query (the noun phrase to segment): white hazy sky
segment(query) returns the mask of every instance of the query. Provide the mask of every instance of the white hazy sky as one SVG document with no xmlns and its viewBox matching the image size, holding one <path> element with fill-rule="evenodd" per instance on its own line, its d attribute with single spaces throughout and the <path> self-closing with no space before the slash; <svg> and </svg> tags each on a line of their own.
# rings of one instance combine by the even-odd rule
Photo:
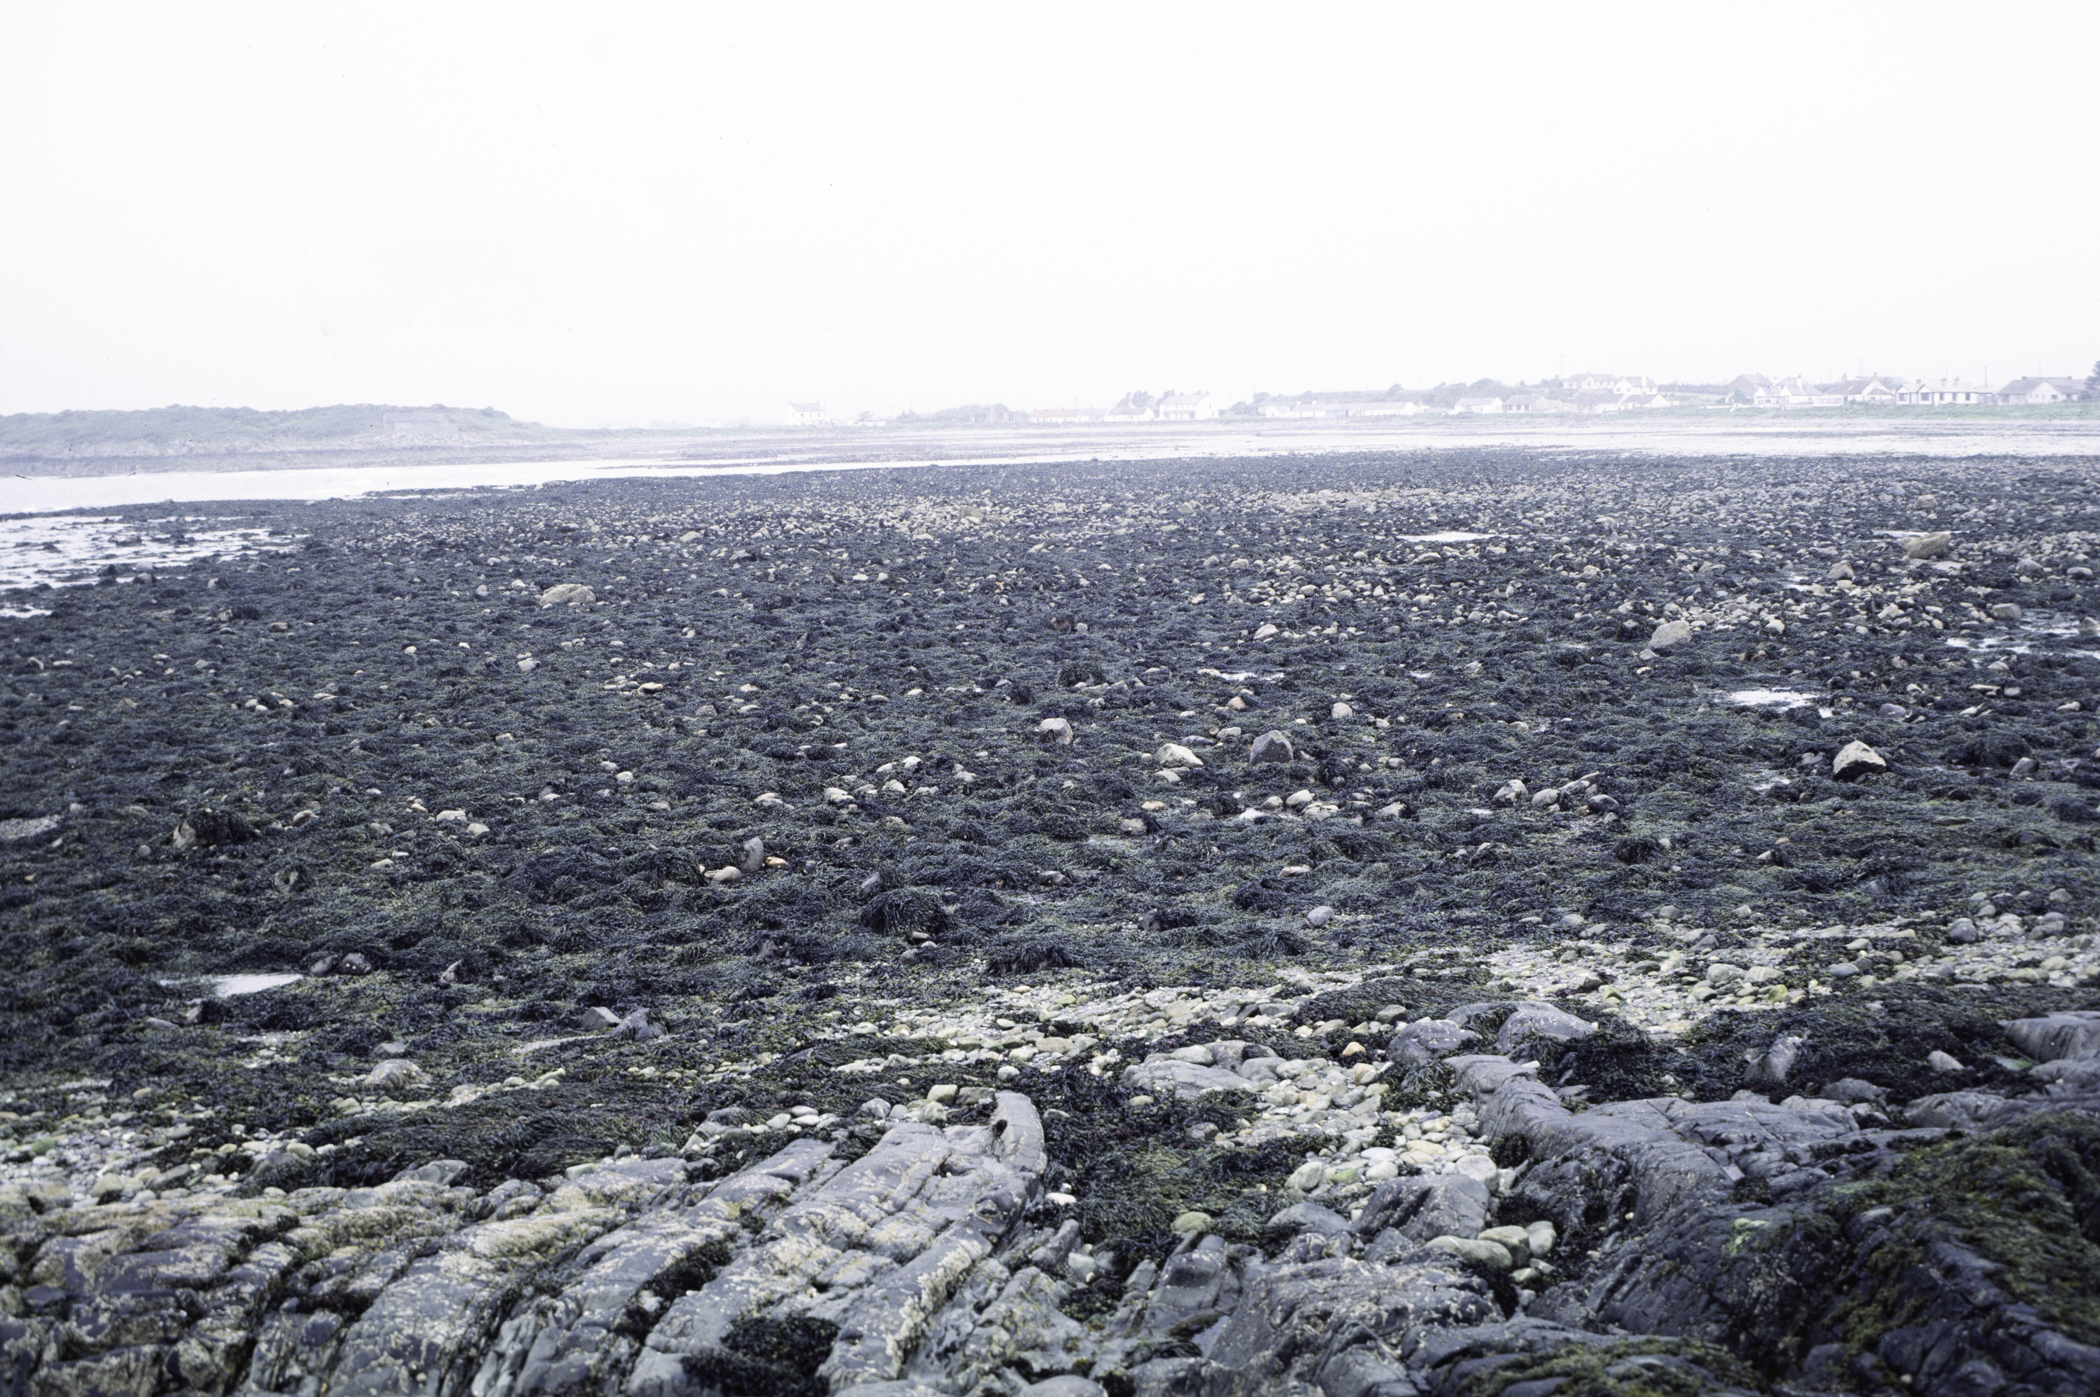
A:
<svg viewBox="0 0 2100 1397">
<path fill-rule="evenodd" d="M 277 408 L 347 400 L 490 406 L 554 424 L 781 416 L 790 397 L 879 412 L 971 402 L 1106 405 L 1128 388 L 1293 391 L 1606 370 L 1712 381 L 1738 373 L 2083 374 L 2100 353 L 2100 182 L 2093 174 L 2100 5 L 1838 5 L 888 5 L 40 4 L 0 3 L 0 412 L 191 403 Z"/>
</svg>

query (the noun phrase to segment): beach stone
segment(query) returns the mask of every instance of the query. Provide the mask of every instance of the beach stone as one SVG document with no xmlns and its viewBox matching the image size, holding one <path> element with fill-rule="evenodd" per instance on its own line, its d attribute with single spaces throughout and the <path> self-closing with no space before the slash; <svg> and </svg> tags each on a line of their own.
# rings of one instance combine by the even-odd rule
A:
<svg viewBox="0 0 2100 1397">
<path fill-rule="evenodd" d="M 1936 531 L 1912 536 L 1902 541 L 1902 548 L 1906 558 L 1923 560 L 1947 556 L 1951 550 L 1951 534 L 1944 531 Z"/>
<path fill-rule="evenodd" d="M 1137 1090 L 1161 1093 L 1171 1092 L 1180 1099 L 1193 1099 L 1208 1091 L 1251 1092 L 1257 1089 L 1256 1085 L 1233 1071 L 1165 1057 L 1156 1057 L 1127 1067 L 1120 1078 L 1124 1086 Z"/>
<path fill-rule="evenodd" d="M 1457 1160 L 1451 1167 L 1455 1175 L 1476 1180 L 1485 1188 L 1490 1187 L 1498 1181 L 1500 1170 L 1491 1157 L 1480 1154 L 1468 1154 Z"/>
<path fill-rule="evenodd" d="M 1492 1242 L 1505 1248 L 1509 1253 L 1515 1265 L 1520 1267 L 1525 1265 L 1531 1260 L 1530 1235 L 1525 1226 L 1505 1225 L 1486 1229 L 1476 1235 L 1476 1240 Z"/>
<path fill-rule="evenodd" d="M 1403 1177 L 1379 1183 L 1366 1200 L 1351 1229 L 1360 1237 L 1373 1237 L 1391 1228 L 1416 1243 L 1427 1242 L 1431 1237 L 1448 1234 L 1471 1238 L 1484 1228 L 1492 1199 L 1485 1183 L 1465 1174 Z"/>
<path fill-rule="evenodd" d="M 1991 606 L 1990 613 L 1995 620 L 2007 623 L 2018 623 L 2023 619 L 2024 613 L 2022 607 L 2014 603 L 1996 603 Z"/>
<path fill-rule="evenodd" d="M 738 867 L 742 873 L 755 874 L 760 872 L 766 867 L 766 848 L 763 838 L 755 836 L 743 842 Z"/>
<path fill-rule="evenodd" d="M 1329 1209 L 1317 1203 L 1306 1201 L 1289 1206 L 1272 1215 L 1264 1226 L 1264 1231 L 1273 1235 L 1292 1235 L 1307 1231 L 1325 1235 L 1341 1235 L 1350 1232 L 1349 1222 Z"/>
<path fill-rule="evenodd" d="M 1746 1054 L 1747 1067 L 1746 1076 L 1754 1085 L 1784 1085 L 1806 1041 L 1805 1036 L 1797 1033 L 1780 1034 L 1763 1053 L 1759 1054 L 1752 1050 Z"/>
<path fill-rule="evenodd" d="M 1834 778 L 1841 781 L 1852 781 L 1868 775 L 1884 773 L 1889 769 L 1886 760 L 1864 741 L 1854 740 L 1839 750 L 1833 758 L 1832 773 Z"/>
<path fill-rule="evenodd" d="M 1405 1067 L 1417 1066 L 1453 1052 L 1464 1046 L 1478 1041 L 1478 1035 L 1451 1020 L 1425 1019 L 1410 1024 L 1401 1030 L 1389 1041 L 1387 1057 L 1397 1065 Z"/>
<path fill-rule="evenodd" d="M 668 1031 L 661 1026 L 650 1023 L 647 1009 L 636 1009 L 625 1018 L 618 1021 L 613 1030 L 614 1036 L 639 1041 L 648 1041 L 665 1037 Z"/>
<path fill-rule="evenodd" d="M 1330 709 L 1330 719 L 1338 721 L 1354 717 L 1354 710 L 1351 705 L 1345 702 L 1335 702 Z"/>
<path fill-rule="evenodd" d="M 1935 1073 L 1948 1074 L 1961 1073 L 1968 1070 L 1960 1061 L 1942 1050 L 1934 1050 L 1927 1055 L 1927 1064 Z"/>
<path fill-rule="evenodd" d="M 1289 763 L 1295 759 L 1295 750 L 1289 738 L 1279 730 L 1271 730 L 1257 736 L 1251 744 L 1249 762 L 1254 763 Z"/>
<path fill-rule="evenodd" d="M 1946 941 L 1956 944 L 1973 944 L 1980 938 L 1975 921 L 1967 917 L 1960 917 L 1951 922 L 1946 933 Z"/>
<path fill-rule="evenodd" d="M 2003 1025 L 2008 1037 L 2028 1056 L 2038 1062 L 2100 1055 L 2100 1010 L 2057 1011 L 2043 1016 L 2006 1021 Z"/>
<path fill-rule="evenodd" d="M 425 1075 L 421 1068 L 411 1061 L 399 1058 L 389 1058 L 375 1065 L 364 1079 L 362 1085 L 369 1090 L 390 1091 L 403 1090 L 423 1080 Z"/>
<path fill-rule="evenodd" d="M 1535 1002 L 1524 1004 L 1505 1021 L 1497 1036 L 1497 1051 L 1506 1052 L 1526 1037 L 1541 1036 L 1564 1042 L 1583 1038 L 1595 1032 L 1597 1025 L 1549 1005 Z"/>
<path fill-rule="evenodd" d="M 577 583 L 561 583 L 550 586 L 541 592 L 537 603 L 542 607 L 551 607 L 561 605 L 590 605 L 597 600 L 594 591 L 588 586 Z"/>
<path fill-rule="evenodd" d="M 1026 1385 L 1018 1389 L 1017 1397 L 1107 1397 L 1106 1389 L 1100 1384 L 1080 1375 L 1068 1373 L 1043 1379 Z"/>
<path fill-rule="evenodd" d="M 1309 926 L 1318 927 L 1325 925 L 1334 915 L 1334 909 L 1324 904 L 1310 909 L 1305 915 L 1305 921 Z"/>
<path fill-rule="evenodd" d="M 1514 1269 L 1516 1262 L 1510 1251 L 1498 1242 L 1447 1235 L 1430 1238 L 1425 1244 L 1428 1248 L 1444 1252 L 1469 1262 L 1505 1272 Z"/>
<path fill-rule="evenodd" d="M 1037 740 L 1044 745 L 1054 745 L 1071 746 L 1074 741 L 1074 732 L 1070 723 L 1064 718 L 1045 718 L 1036 727 Z"/>
<path fill-rule="evenodd" d="M 1887 1090 L 1859 1078 L 1845 1077 L 1826 1083 L 1818 1093 L 1822 1098 L 1848 1103 L 1867 1103 L 1878 1104 L 1886 1099 Z"/>
<path fill-rule="evenodd" d="M 1178 743 L 1165 743 L 1158 749 L 1156 760 L 1161 767 L 1170 768 L 1199 768 L 1205 764 L 1190 748 Z"/>
<path fill-rule="evenodd" d="M 1672 619 L 1659 624 L 1652 633 L 1647 647 L 1658 654 L 1668 654 L 1691 643 L 1693 634 L 1690 623 L 1682 619 Z"/>
</svg>

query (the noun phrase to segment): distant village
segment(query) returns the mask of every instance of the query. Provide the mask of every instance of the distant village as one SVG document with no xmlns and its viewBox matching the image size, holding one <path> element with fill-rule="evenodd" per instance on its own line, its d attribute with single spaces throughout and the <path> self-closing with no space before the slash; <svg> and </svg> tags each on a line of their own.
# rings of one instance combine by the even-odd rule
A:
<svg viewBox="0 0 2100 1397">
<path fill-rule="evenodd" d="M 1076 425 L 1250 419 L 1320 420 L 1506 414 L 1581 416 L 1680 408 L 1741 409 L 1885 408 L 1983 406 L 2045 406 L 2079 400 L 2100 400 L 2100 363 L 2091 376 L 2020 377 L 1995 387 L 1954 378 L 1931 379 L 1870 376 L 1816 384 L 1804 378 L 1744 374 L 1724 384 L 1660 384 L 1648 377 L 1585 373 L 1514 386 L 1490 380 L 1411 391 L 1396 385 L 1384 390 L 1286 395 L 1259 393 L 1235 403 L 1206 391 L 1132 392 L 1110 407 L 1010 408 L 1003 404 L 968 405 L 925 414 L 909 412 L 888 420 L 861 413 L 858 422 Z M 827 413 L 821 402 L 792 403 L 789 421 L 798 425 L 844 425 L 847 419 Z"/>
</svg>

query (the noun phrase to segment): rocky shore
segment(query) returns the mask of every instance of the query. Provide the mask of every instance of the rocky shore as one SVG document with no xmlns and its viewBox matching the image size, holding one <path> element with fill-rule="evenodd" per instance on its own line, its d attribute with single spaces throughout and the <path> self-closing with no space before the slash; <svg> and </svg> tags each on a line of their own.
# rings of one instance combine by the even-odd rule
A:
<svg viewBox="0 0 2100 1397">
<path fill-rule="evenodd" d="M 37 1397 L 177 1394 L 1107 1394 L 2078 1393 L 2100 1391 L 2100 971 L 2093 851 L 2100 781 L 2100 499 L 2085 461 L 1644 459 L 1475 451 L 598 484 L 217 510 L 243 548 L 169 565 L 167 517 L 127 509 L 142 557 L 86 585 L 0 595 L 0 949 L 0 1388 Z"/>
</svg>

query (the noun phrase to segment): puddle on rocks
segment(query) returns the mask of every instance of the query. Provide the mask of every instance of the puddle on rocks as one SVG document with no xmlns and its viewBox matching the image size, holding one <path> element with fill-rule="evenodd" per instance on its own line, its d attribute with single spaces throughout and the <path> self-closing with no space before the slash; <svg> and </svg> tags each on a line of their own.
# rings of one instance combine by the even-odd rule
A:
<svg viewBox="0 0 2100 1397">
<path fill-rule="evenodd" d="M 164 980 L 159 982 L 165 987 L 175 988 L 200 983 L 208 988 L 214 997 L 230 997 L 255 993 L 294 983 L 305 977 L 299 973 L 284 972 L 280 973 L 240 974 L 198 977 L 193 980 Z"/>
<path fill-rule="evenodd" d="M 1770 688 L 1747 688 L 1728 692 L 1725 696 L 1726 701 L 1737 705 L 1759 707 L 1775 707 L 1787 709 L 1815 704 L 1818 695 L 1798 690 Z"/>
<path fill-rule="evenodd" d="M 138 572 L 185 564 L 215 555 L 233 557 L 295 545 L 296 537 L 270 534 L 268 528 L 235 518 L 211 516 L 170 516 L 147 521 L 110 517 L 41 516 L 0 520 L 0 590 L 48 584 L 55 587 L 93 583 L 105 567 L 116 567 L 120 583 Z M 49 614 L 45 609 L 9 606 L 0 615 L 22 617 Z"/>
<path fill-rule="evenodd" d="M 2036 641 L 2081 638 L 2081 618 L 2057 611 L 2032 610 L 2017 623 L 2009 625 L 2001 623 L 1999 629 L 1946 636 L 1944 643 L 1950 647 L 1978 653 L 2006 652 L 2023 655 L 2030 653 Z M 2081 650 L 2072 652 L 2090 658 L 2100 658 L 2100 650 Z"/>
</svg>

